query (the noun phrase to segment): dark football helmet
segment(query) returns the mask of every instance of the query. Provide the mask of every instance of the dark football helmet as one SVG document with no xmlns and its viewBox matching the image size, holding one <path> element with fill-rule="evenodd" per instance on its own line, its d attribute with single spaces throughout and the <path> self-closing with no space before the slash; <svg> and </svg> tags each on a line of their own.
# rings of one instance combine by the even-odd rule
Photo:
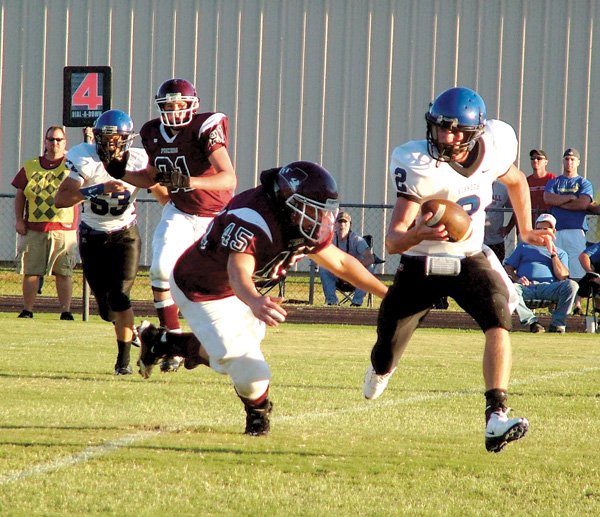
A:
<svg viewBox="0 0 600 517">
<path fill-rule="evenodd" d="M 122 111 L 113 109 L 102 113 L 96 120 L 93 129 L 93 133 L 96 145 L 96 151 L 102 162 L 106 163 L 115 158 L 120 159 L 124 153 L 128 150 L 135 136 L 133 122 L 130 116 Z"/>
<path fill-rule="evenodd" d="M 188 125 L 192 120 L 193 115 L 199 107 L 199 100 L 197 96 L 196 90 L 192 83 L 184 79 L 174 78 L 166 81 L 161 84 L 155 96 L 155 101 L 161 116 L 161 120 L 164 126 L 176 128 Z M 178 102 L 186 102 L 186 107 L 182 107 L 178 109 L 166 108 L 166 103 Z"/>
<path fill-rule="evenodd" d="M 335 220 L 339 206 L 337 185 L 332 175 L 325 169 L 316 163 L 305 161 L 296 161 L 273 171 L 271 186 L 275 198 L 280 205 L 289 215 L 292 225 L 297 228 L 309 245 L 316 245 L 327 241 L 333 233 Z"/>
<path fill-rule="evenodd" d="M 486 109 L 484 101 L 478 93 L 468 88 L 456 87 L 447 90 L 440 94 L 430 105 L 429 110 L 426 114 L 428 150 L 430 156 L 439 161 L 451 161 L 453 157 L 466 150 L 471 150 L 483 132 L 486 122 Z M 464 133 L 464 138 L 459 144 L 449 144 L 438 142 L 438 128 L 460 131 Z"/>
</svg>

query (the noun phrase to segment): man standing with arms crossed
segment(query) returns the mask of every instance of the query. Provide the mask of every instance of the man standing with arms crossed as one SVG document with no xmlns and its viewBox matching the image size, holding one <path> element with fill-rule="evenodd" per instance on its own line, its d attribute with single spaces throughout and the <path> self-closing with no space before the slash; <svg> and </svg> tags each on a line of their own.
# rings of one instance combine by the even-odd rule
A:
<svg viewBox="0 0 600 517">
<path fill-rule="evenodd" d="M 569 257 L 569 263 L 570 277 L 575 280 L 581 279 L 586 273 L 579 262 L 579 256 L 586 247 L 586 238 L 585 233 L 588 228 L 586 218 L 586 212 L 593 199 L 593 187 L 590 181 L 578 175 L 578 168 L 580 164 L 580 155 L 577 149 L 567 148 L 563 154 L 563 173 L 546 184 L 544 195 L 544 200 L 551 208 L 551 213 L 556 219 L 556 246 L 566 251 Z"/>
</svg>

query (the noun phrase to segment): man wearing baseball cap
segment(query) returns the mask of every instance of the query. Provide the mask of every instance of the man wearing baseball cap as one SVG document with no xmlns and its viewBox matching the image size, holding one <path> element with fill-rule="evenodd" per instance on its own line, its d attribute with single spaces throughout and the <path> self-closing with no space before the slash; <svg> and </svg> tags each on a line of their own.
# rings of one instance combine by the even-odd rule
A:
<svg viewBox="0 0 600 517">
<path fill-rule="evenodd" d="M 504 267 L 514 284 L 519 297 L 519 303 L 517 311 L 521 324 L 529 326 L 530 332 L 537 333 L 545 331 L 534 313 L 525 303 L 531 300 L 548 300 L 556 303 L 556 308 L 553 312 L 549 332 L 564 333 L 566 328 L 567 317 L 571 310 L 577 295 L 579 287 L 577 282 L 569 278 L 568 257 L 567 253 L 555 245 L 553 240 L 549 238 L 546 245 L 541 246 L 519 243 L 512 254 L 504 261 Z M 537 219 L 535 225 L 536 229 L 550 229 L 555 230 L 557 222 L 553 215 L 544 212 Z"/>
<path fill-rule="evenodd" d="M 371 273 L 374 262 L 374 256 L 367 242 L 360 236 L 351 230 L 351 215 L 347 212 L 340 212 L 337 217 L 336 222 L 336 232 L 333 240 L 333 244 L 347 253 L 358 259 Z M 325 268 L 320 267 L 319 272 L 326 304 L 329 305 L 337 305 L 338 301 L 336 290 L 336 285 L 338 278 Z M 351 302 L 351 306 L 356 307 L 361 307 L 366 293 L 362 290 L 352 288 L 354 291 Z"/>
<path fill-rule="evenodd" d="M 527 181 L 529 186 L 532 209 L 532 220 L 535 220 L 540 213 L 547 212 L 549 208 L 544 201 L 544 190 L 548 181 L 556 177 L 556 175 L 546 170 L 548 163 L 548 157 L 544 150 L 540 149 L 532 149 L 529 154 L 532 171 L 531 175 L 527 176 Z"/>
<path fill-rule="evenodd" d="M 561 175 L 549 181 L 546 185 L 544 193 L 544 200 L 551 208 L 550 212 L 556 219 L 556 245 L 566 251 L 569 257 L 568 266 L 573 279 L 580 280 L 586 273 L 579 262 L 579 256 L 586 246 L 586 240 L 585 233 L 588 229 L 586 218 L 586 211 L 592 202 L 594 195 L 593 187 L 590 181 L 578 175 L 578 168 L 580 164 L 580 152 L 574 148 L 567 148 L 563 154 L 563 171 Z"/>
</svg>

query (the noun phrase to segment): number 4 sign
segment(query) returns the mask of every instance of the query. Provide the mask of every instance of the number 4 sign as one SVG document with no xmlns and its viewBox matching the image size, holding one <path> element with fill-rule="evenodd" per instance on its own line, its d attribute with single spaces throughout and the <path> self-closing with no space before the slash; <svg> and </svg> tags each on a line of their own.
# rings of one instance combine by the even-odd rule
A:
<svg viewBox="0 0 600 517">
<path fill-rule="evenodd" d="M 111 109 L 111 68 L 107 66 L 72 66 L 64 68 L 63 77 L 63 124 L 68 127 L 83 127 L 92 126 L 99 115 L 105 111 Z"/>
</svg>

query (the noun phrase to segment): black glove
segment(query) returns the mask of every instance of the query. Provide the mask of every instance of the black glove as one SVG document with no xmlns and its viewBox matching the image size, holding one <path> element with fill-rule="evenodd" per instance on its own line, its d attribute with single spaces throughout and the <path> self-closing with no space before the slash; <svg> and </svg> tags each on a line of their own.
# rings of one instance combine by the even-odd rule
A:
<svg viewBox="0 0 600 517">
<path fill-rule="evenodd" d="M 128 160 L 129 153 L 127 151 L 121 156 L 123 157 L 119 160 L 115 158 L 111 159 L 108 163 L 104 163 L 105 168 L 109 175 L 116 179 L 122 179 L 126 172 L 126 167 Z"/>
<path fill-rule="evenodd" d="M 166 171 L 159 170 L 155 176 L 155 180 L 162 185 L 172 189 L 179 188 L 190 188 L 190 176 L 184 173 L 178 168 L 174 168 L 171 170 L 164 170 Z"/>
</svg>

